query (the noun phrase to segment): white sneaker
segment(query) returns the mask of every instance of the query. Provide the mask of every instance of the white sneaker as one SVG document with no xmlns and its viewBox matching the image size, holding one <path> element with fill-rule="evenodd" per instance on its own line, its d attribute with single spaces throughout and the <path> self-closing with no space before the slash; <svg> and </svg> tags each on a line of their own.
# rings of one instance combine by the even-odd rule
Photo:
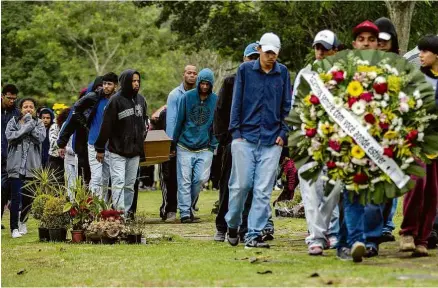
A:
<svg viewBox="0 0 438 288">
<path fill-rule="evenodd" d="M 19 222 L 19 230 L 18 228 L 19 233 L 23 235 L 27 234 L 27 228 L 26 223 Z"/>
<path fill-rule="evenodd" d="M 22 235 L 19 231 L 18 229 L 14 229 L 12 232 L 12 238 L 17 238 L 22 237 Z"/>
</svg>

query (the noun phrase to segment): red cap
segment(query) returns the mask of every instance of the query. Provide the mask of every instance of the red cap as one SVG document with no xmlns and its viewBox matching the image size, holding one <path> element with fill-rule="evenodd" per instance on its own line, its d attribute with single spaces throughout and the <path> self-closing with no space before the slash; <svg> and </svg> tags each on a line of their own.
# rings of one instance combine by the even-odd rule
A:
<svg viewBox="0 0 438 288">
<path fill-rule="evenodd" d="M 379 34 L 379 28 L 372 22 L 368 20 L 367 20 L 357 25 L 353 30 L 353 34 L 354 38 L 358 37 L 356 36 L 363 32 L 369 32 L 375 34 L 377 38 Z"/>
</svg>

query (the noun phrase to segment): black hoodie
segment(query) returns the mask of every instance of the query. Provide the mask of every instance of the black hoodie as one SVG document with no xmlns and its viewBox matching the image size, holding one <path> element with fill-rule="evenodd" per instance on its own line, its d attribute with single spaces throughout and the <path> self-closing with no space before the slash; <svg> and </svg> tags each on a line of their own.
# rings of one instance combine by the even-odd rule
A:
<svg viewBox="0 0 438 288">
<path fill-rule="evenodd" d="M 393 24 L 388 18 L 382 17 L 378 19 L 373 23 L 379 28 L 379 32 L 383 32 L 387 33 L 391 35 L 392 46 L 390 52 L 394 53 L 399 54 L 399 46 L 397 33 L 395 28 Z"/>
<path fill-rule="evenodd" d="M 109 141 L 108 151 L 124 157 L 131 158 L 137 156 L 143 156 L 144 152 L 143 147 L 147 132 L 147 105 L 144 97 L 136 92 L 132 88 L 132 81 L 134 73 L 140 75 L 136 70 L 126 70 L 120 75 L 119 80 L 120 90 L 111 98 L 106 106 L 99 135 L 95 143 L 95 148 L 97 152 L 103 153 L 105 150 L 105 144 Z"/>
</svg>

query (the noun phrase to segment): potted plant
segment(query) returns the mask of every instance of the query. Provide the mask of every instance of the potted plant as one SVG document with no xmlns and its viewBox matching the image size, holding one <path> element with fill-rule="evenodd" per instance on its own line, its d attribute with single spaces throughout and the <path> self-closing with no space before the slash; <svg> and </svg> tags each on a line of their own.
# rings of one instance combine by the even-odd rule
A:
<svg viewBox="0 0 438 288">
<path fill-rule="evenodd" d="M 64 197 L 53 197 L 47 201 L 45 206 L 42 219 L 45 223 L 49 230 L 50 240 L 58 242 L 66 240 L 66 235 L 67 229 L 66 229 L 70 222 L 70 219 L 68 213 L 63 212 L 63 207 L 65 206 L 66 200 Z"/>
<path fill-rule="evenodd" d="M 39 196 L 35 197 L 32 207 L 32 213 L 33 217 L 37 220 L 39 220 L 39 229 L 38 227 L 39 239 L 41 241 L 49 241 L 50 239 L 49 232 L 46 221 L 43 221 L 43 214 L 46 203 L 49 199 L 53 198 L 53 196 L 46 194 L 40 194 Z"/>
<path fill-rule="evenodd" d="M 144 232 L 146 224 L 146 216 L 143 214 L 138 214 L 133 218 L 135 219 L 128 220 L 126 223 L 125 235 L 126 235 L 125 239 L 127 243 L 132 244 L 139 244 L 141 243 L 141 239 L 144 234 Z"/>
<path fill-rule="evenodd" d="M 63 212 L 69 213 L 71 221 L 72 227 L 72 231 L 71 231 L 73 243 L 79 243 L 85 240 L 85 236 L 84 232 L 86 228 L 93 220 L 97 216 L 101 209 L 105 205 L 103 200 L 100 200 L 98 196 L 93 196 L 79 177 L 75 182 L 74 186 L 71 189 L 73 197 L 70 202 L 68 202 L 64 205 Z"/>
<path fill-rule="evenodd" d="M 98 215 L 97 219 L 89 224 L 86 229 L 86 234 L 87 240 L 94 242 L 99 242 L 103 244 L 113 244 L 123 236 L 125 232 L 126 228 L 123 217 L 123 211 L 110 209 L 101 211 Z"/>
</svg>

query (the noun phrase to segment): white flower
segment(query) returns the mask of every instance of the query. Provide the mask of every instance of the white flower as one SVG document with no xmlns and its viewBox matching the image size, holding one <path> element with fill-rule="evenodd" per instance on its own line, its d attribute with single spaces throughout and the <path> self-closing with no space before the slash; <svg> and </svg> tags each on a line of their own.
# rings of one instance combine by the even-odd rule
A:
<svg viewBox="0 0 438 288">
<path fill-rule="evenodd" d="M 415 99 L 419 99 L 421 97 L 420 92 L 416 89 L 413 94 L 413 95 Z"/>
<path fill-rule="evenodd" d="M 372 80 L 376 78 L 377 77 L 377 73 L 373 71 L 372 72 L 368 72 L 367 74 L 369 79 L 370 78 Z"/>
<path fill-rule="evenodd" d="M 310 116 L 312 120 L 316 120 L 317 119 L 316 114 L 316 109 L 314 105 L 312 105 L 310 109 Z"/>
<path fill-rule="evenodd" d="M 339 71 L 340 69 L 337 65 L 333 65 L 335 66 L 331 66 L 333 67 L 329 69 L 327 73 L 329 74 L 330 73 Z"/>
<path fill-rule="evenodd" d="M 321 145 L 321 144 L 317 139 L 316 141 L 316 137 L 312 138 L 311 142 L 311 146 L 313 150 L 319 150 L 319 149 Z"/>
<path fill-rule="evenodd" d="M 352 105 L 351 110 L 357 115 L 362 115 L 365 111 L 366 106 L 366 102 L 363 100 L 361 100 L 356 102 Z"/>
<path fill-rule="evenodd" d="M 313 154 L 313 150 L 310 146 L 307 151 L 308 151 L 309 156 L 312 156 Z"/>
<path fill-rule="evenodd" d="M 380 122 L 385 122 L 385 121 L 387 117 L 387 115 L 383 114 L 381 114 L 380 117 Z"/>
<path fill-rule="evenodd" d="M 343 138 L 347 136 L 347 132 L 346 134 L 343 130 L 339 130 L 338 135 L 340 138 Z"/>
<path fill-rule="evenodd" d="M 360 60 L 360 59 L 356 61 L 357 65 L 362 65 L 369 66 L 369 61 L 365 60 Z"/>
<path fill-rule="evenodd" d="M 382 95 L 380 94 L 375 93 L 374 95 L 374 99 L 379 100 L 383 99 L 382 98 Z"/>
<path fill-rule="evenodd" d="M 343 106 L 344 104 L 343 100 L 339 97 L 333 97 L 333 103 L 335 107 L 339 108 Z"/>
<path fill-rule="evenodd" d="M 423 132 L 424 130 L 424 125 L 420 125 L 417 130 L 420 132 Z"/>
<path fill-rule="evenodd" d="M 307 124 L 303 123 L 301 125 L 301 131 L 304 132 L 306 131 L 306 125 Z"/>
<path fill-rule="evenodd" d="M 408 98 L 406 94 L 403 92 L 399 92 L 399 93 L 398 97 L 401 102 L 408 102 Z"/>
<path fill-rule="evenodd" d="M 379 84 L 386 83 L 386 81 L 385 77 L 381 76 L 380 76 L 376 78 L 374 82 L 375 83 Z"/>
<path fill-rule="evenodd" d="M 326 181 L 330 180 L 328 179 L 330 178 L 324 175 L 322 175 L 321 178 L 321 180 Z"/>
<path fill-rule="evenodd" d="M 409 111 L 409 107 L 408 103 L 400 103 L 399 111 L 403 113 L 405 113 Z"/>
<path fill-rule="evenodd" d="M 405 163 L 400 166 L 400 167 L 402 170 L 406 170 L 410 165 L 411 164 Z"/>
<path fill-rule="evenodd" d="M 378 117 L 378 116 L 382 115 L 380 114 L 382 113 L 380 108 L 375 108 L 373 111 L 374 115 Z"/>
<path fill-rule="evenodd" d="M 336 166 L 340 168 L 345 168 L 346 167 L 346 163 L 342 162 L 335 162 Z"/>
<path fill-rule="evenodd" d="M 377 178 L 373 178 L 371 181 L 372 184 L 375 184 L 382 181 L 380 178 L 381 177 L 375 177 Z"/>
<path fill-rule="evenodd" d="M 360 190 L 363 190 L 368 188 L 370 186 L 367 184 L 362 184 L 358 186 Z"/>
<path fill-rule="evenodd" d="M 417 140 L 417 141 L 424 142 L 424 133 L 422 132 L 420 133 L 418 133 Z"/>
<path fill-rule="evenodd" d="M 388 106 L 388 103 L 385 101 L 381 101 L 380 104 L 382 108 L 384 108 Z"/>
<path fill-rule="evenodd" d="M 355 185 L 353 184 L 349 184 L 345 186 L 346 189 L 351 191 L 354 190 L 355 190 Z"/>
<path fill-rule="evenodd" d="M 336 185 L 336 181 L 332 179 L 328 182 L 332 185 Z"/>
<path fill-rule="evenodd" d="M 409 157 L 409 158 L 405 160 L 405 163 L 411 164 L 410 163 L 414 162 L 414 158 L 413 157 Z"/>
<path fill-rule="evenodd" d="M 361 159 L 352 158 L 351 161 L 353 163 L 360 166 L 365 166 L 368 162 L 369 161 L 365 158 Z"/>
<path fill-rule="evenodd" d="M 390 68 L 390 72 L 396 76 L 400 75 L 399 74 L 398 70 L 396 68 L 392 68 L 391 70 Z"/>
<path fill-rule="evenodd" d="M 330 80 L 329 79 L 328 84 L 332 86 L 336 86 L 337 84 L 338 83 L 334 80 Z"/>
<path fill-rule="evenodd" d="M 416 109 L 418 109 L 423 105 L 423 101 L 420 99 L 418 99 L 416 103 Z"/>
</svg>

